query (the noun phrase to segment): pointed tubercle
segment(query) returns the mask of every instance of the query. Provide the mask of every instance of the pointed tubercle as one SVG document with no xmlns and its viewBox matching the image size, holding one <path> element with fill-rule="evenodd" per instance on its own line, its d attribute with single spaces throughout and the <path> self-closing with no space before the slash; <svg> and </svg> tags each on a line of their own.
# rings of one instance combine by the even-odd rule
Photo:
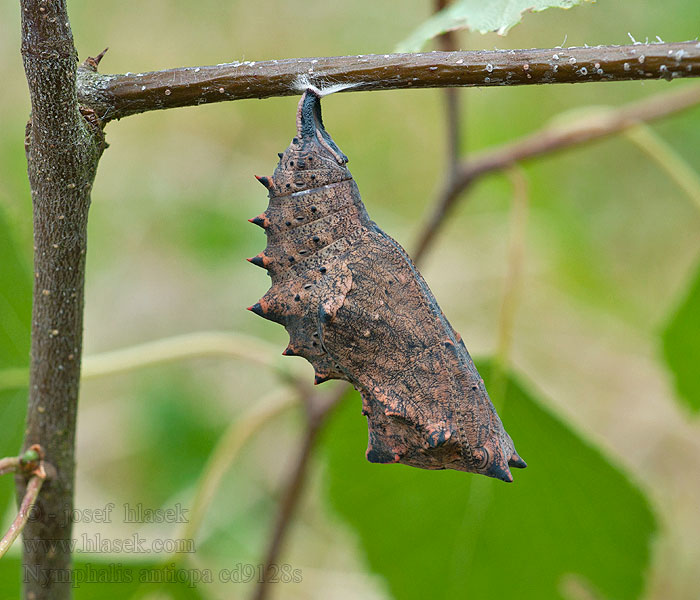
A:
<svg viewBox="0 0 700 600">
<path fill-rule="evenodd" d="M 250 222 L 266 230 L 269 226 L 269 222 L 267 218 L 263 212 L 262 214 L 247 220 Z"/>
<path fill-rule="evenodd" d="M 282 324 L 285 324 L 285 314 L 279 310 L 279 307 L 276 308 L 271 302 L 267 294 L 255 304 L 247 309 L 268 320 Z"/>
<path fill-rule="evenodd" d="M 267 268 L 271 261 L 268 257 L 263 254 L 265 253 L 261 253 L 253 257 L 247 259 L 247 261 L 259 267 L 263 268 Z"/>
<path fill-rule="evenodd" d="M 508 462 L 509 466 L 522 469 L 527 467 L 527 463 L 514 451 Z"/>
<path fill-rule="evenodd" d="M 255 175 L 256 179 L 264 186 L 265 186 L 267 190 L 271 189 L 272 184 L 271 183 L 270 178 L 269 178 L 265 176 L 259 176 Z"/>
<path fill-rule="evenodd" d="M 502 466 L 497 463 L 493 463 L 492 465 L 485 474 L 492 477 L 496 478 L 508 483 L 513 483 L 513 478 L 507 465 Z"/>
<path fill-rule="evenodd" d="M 257 303 L 253 305 L 246 308 L 248 310 L 258 315 L 263 317 L 265 316 L 262 307 L 260 303 Z"/>
<path fill-rule="evenodd" d="M 328 375 L 317 372 L 316 371 L 315 376 L 314 385 L 318 385 L 327 381 L 331 379 L 332 378 Z"/>
</svg>

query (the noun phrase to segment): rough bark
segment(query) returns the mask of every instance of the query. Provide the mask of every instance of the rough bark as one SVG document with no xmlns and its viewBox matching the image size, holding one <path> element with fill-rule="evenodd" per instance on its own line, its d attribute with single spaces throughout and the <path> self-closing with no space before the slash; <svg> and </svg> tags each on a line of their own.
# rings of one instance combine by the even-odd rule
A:
<svg viewBox="0 0 700 600">
<path fill-rule="evenodd" d="M 25 527 L 23 569 L 24 597 L 33 600 L 70 598 L 72 586 L 65 580 L 72 557 L 62 544 L 71 538 L 71 522 L 64 517 L 73 510 L 74 444 L 81 358 L 84 278 L 87 221 L 91 190 L 99 158 L 104 146 L 102 131 L 81 113 L 76 90 L 77 58 L 64 0 L 22 0 L 22 54 L 31 100 L 31 115 L 25 143 L 33 205 L 34 237 L 34 282 L 29 400 L 24 448 L 40 442 L 46 452 L 46 461 L 54 468 L 39 495 L 35 517 Z M 20 479 L 18 483 L 21 496 L 26 481 Z M 43 546 L 32 546 L 32 542 L 40 541 Z"/>
</svg>

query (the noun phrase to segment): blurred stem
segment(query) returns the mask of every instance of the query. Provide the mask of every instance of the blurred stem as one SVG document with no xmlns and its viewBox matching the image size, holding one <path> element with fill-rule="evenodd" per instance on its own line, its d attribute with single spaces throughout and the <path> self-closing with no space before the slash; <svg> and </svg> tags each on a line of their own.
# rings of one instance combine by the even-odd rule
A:
<svg viewBox="0 0 700 600">
<path fill-rule="evenodd" d="M 448 164 L 447 177 L 451 180 L 455 177 L 459 160 L 461 144 L 461 113 L 459 88 L 453 87 L 446 87 L 444 92 L 446 107 L 446 120 L 447 156 Z M 440 49 L 445 52 L 453 52 L 459 49 L 458 35 L 456 31 L 447 31 L 437 37 L 437 43 Z M 441 11 L 449 4 L 449 0 L 435 0 L 435 13 Z"/>
<path fill-rule="evenodd" d="M 448 168 L 448 177 L 451 181 L 455 178 L 459 162 L 460 152 L 462 141 L 461 127 L 462 117 L 460 102 L 459 88 L 446 88 L 444 92 L 446 105 L 447 152 Z"/>
<path fill-rule="evenodd" d="M 318 394 L 311 394 L 305 398 L 308 410 L 308 417 L 306 430 L 300 443 L 296 461 L 293 467 L 291 476 L 284 490 L 275 524 L 269 542 L 264 562 L 264 576 L 260 581 L 253 595 L 254 600 L 266 600 L 271 589 L 269 577 L 271 566 L 277 563 L 295 511 L 300 499 L 304 486 L 312 452 L 319 434 L 333 408 L 337 406 L 347 391 L 348 385 L 339 385 L 329 396 L 323 397 Z"/>
<path fill-rule="evenodd" d="M 97 378 L 187 359 L 222 356 L 248 361 L 270 369 L 285 381 L 298 381 L 297 377 L 283 361 L 276 348 L 258 339 L 233 332 L 208 332 L 204 331 L 180 335 L 144 343 L 121 349 L 84 357 L 82 369 L 82 379 Z M 27 385 L 28 370 L 19 368 L 14 368 L 0 371 L 0 390 L 23 387 Z"/>
<path fill-rule="evenodd" d="M 196 536 L 205 517 L 215 493 L 224 477 L 238 457 L 242 449 L 254 435 L 275 418 L 299 402 L 298 392 L 290 388 L 282 387 L 274 390 L 259 400 L 255 401 L 254 407 L 240 418 L 233 422 L 222 436 L 211 454 L 197 485 L 195 496 L 190 513 L 190 518 L 180 537 L 184 539 L 193 540 Z M 173 557 L 177 564 L 187 555 L 180 554 Z"/>
<path fill-rule="evenodd" d="M 528 195 L 527 182 L 523 169 L 517 165 L 509 169 L 507 173 L 513 188 L 507 269 L 498 323 L 498 341 L 492 370 L 491 397 L 495 405 L 502 409 L 507 390 L 507 375 L 515 318 L 522 288 L 523 274 L 525 261 L 528 208 Z"/>
<path fill-rule="evenodd" d="M 225 356 L 245 360 L 267 368 L 277 369 L 278 365 L 276 349 L 258 339 L 235 333 L 228 332 L 204 331 L 174 336 L 92 356 L 86 357 L 83 366 L 84 371 L 83 378 L 90 378 L 121 373 L 149 366 L 187 359 L 211 356 Z"/>
<path fill-rule="evenodd" d="M 632 141 L 661 167 L 665 170 L 676 183 L 687 195 L 700 211 L 700 177 L 684 157 L 679 153 L 651 128 L 645 125 L 641 124 L 626 131 L 626 136 Z"/>
<path fill-rule="evenodd" d="M 566 123 L 554 123 L 517 140 L 476 154 L 460 164 L 454 181 L 447 181 L 429 219 L 420 234 L 413 257 L 416 262 L 420 260 L 434 240 L 436 235 L 458 202 L 464 191 L 468 189 L 480 178 L 489 173 L 507 168 L 522 161 L 550 154 L 624 131 L 637 125 L 688 109 L 700 103 L 700 86 L 689 86 L 676 91 L 656 95 L 616 109 L 597 110 L 595 114 L 588 114 L 578 119 L 568 119 Z"/>
<path fill-rule="evenodd" d="M 187 522 L 178 538 L 192 541 L 196 538 L 214 497 L 223 479 L 239 456 L 242 449 L 268 423 L 293 406 L 299 404 L 300 398 L 299 391 L 291 387 L 281 387 L 273 390 L 255 402 L 254 407 L 241 417 L 230 424 L 212 451 L 199 479 L 196 488 L 195 495 Z M 172 565 L 177 569 L 189 557 L 189 553 L 175 553 L 167 556 L 161 561 L 162 569 Z M 136 600 L 149 596 L 153 591 L 153 585 L 149 583 L 142 583 L 131 596 L 132 600 Z"/>
<path fill-rule="evenodd" d="M 457 180 L 457 175 L 460 162 L 461 132 L 462 115 L 461 110 L 459 88 L 449 87 L 444 89 L 446 125 L 446 152 L 447 166 L 445 175 L 442 179 L 444 187 L 452 188 Z M 442 51 L 455 51 L 458 47 L 457 35 L 456 31 L 448 31 L 437 37 L 437 41 Z M 441 11 L 449 4 L 449 0 L 435 0 L 435 13 Z M 416 254 L 413 261 L 418 265 L 421 261 L 422 255 Z M 439 194 L 435 201 L 440 204 L 441 198 Z"/>
</svg>

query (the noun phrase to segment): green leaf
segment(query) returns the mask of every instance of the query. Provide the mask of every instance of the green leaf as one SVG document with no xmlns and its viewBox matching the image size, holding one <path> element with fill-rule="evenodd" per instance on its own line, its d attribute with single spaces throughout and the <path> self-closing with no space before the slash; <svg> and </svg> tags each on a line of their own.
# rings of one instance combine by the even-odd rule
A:
<svg viewBox="0 0 700 600">
<path fill-rule="evenodd" d="M 665 360 L 673 375 L 678 398 L 694 413 L 700 412 L 700 264 L 694 278 L 684 298 L 671 318 L 662 335 Z"/>
<path fill-rule="evenodd" d="M 521 600 L 586 596 L 623 600 L 637 598 L 642 592 L 656 522 L 644 494 L 594 447 L 546 409 L 510 375 L 501 417 L 529 468 L 514 471 L 514 484 L 456 471 L 425 471 L 401 465 L 372 465 L 364 459 L 367 436 L 366 421 L 360 414 L 360 399 L 355 394 L 340 408 L 324 437 L 323 446 L 327 462 L 326 478 L 329 502 L 356 533 L 371 570 L 384 577 L 393 597 L 404 599 L 476 598 L 483 600 L 517 597 Z M 488 368 L 479 367 L 488 382 Z"/>
<path fill-rule="evenodd" d="M 520 22 L 522 13 L 526 11 L 540 12 L 548 8 L 555 7 L 568 9 L 582 2 L 583 0 L 456 0 L 455 2 L 425 21 L 407 38 L 398 45 L 397 52 L 413 52 L 418 51 L 431 39 L 447 31 L 459 29 L 467 29 L 481 33 L 496 32 L 500 35 L 504 35 L 515 25 Z"/>
<path fill-rule="evenodd" d="M 31 312 L 31 280 L 30 273 L 13 241 L 14 237 L 5 217 L 2 207 L 0 207 L 0 370 L 13 369 L 17 367 L 27 367 L 29 362 L 29 339 Z M 18 454 L 21 445 L 27 398 L 26 389 L 0 392 L 0 423 L 2 423 L 2 435 L 0 435 L 0 457 Z M 14 482 L 11 476 L 0 478 L 0 514 L 4 514 L 10 503 L 14 503 Z"/>
<path fill-rule="evenodd" d="M 12 366 L 26 366 L 29 361 L 29 326 L 31 314 L 31 280 L 29 270 L 24 263 L 14 244 L 12 232 L 7 222 L 3 211 L 0 206 L 0 370 Z"/>
<path fill-rule="evenodd" d="M 223 428 L 224 424 L 213 407 L 201 402 L 207 395 L 207 390 L 203 389 L 200 381 L 176 366 L 168 365 L 141 375 L 138 396 L 143 402 L 129 432 L 135 451 L 129 457 L 129 462 L 140 466 L 136 471 L 123 464 L 124 474 L 128 473 L 129 482 L 120 486 L 120 491 L 128 490 L 130 494 L 138 493 L 138 501 L 148 506 L 158 506 L 167 500 L 173 493 L 194 484 L 197 480 L 203 466 Z M 113 482 L 113 476 L 104 480 Z M 141 440 L 149 441 L 145 446 Z"/>
</svg>

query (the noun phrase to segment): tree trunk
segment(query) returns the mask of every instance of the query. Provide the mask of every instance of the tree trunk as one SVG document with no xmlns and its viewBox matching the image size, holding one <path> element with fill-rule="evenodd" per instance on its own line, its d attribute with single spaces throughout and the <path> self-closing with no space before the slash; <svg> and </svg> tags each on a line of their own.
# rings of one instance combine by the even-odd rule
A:
<svg viewBox="0 0 700 600">
<path fill-rule="evenodd" d="M 24 558 L 23 567 L 24 597 L 31 600 L 71 598 L 70 576 L 71 556 L 68 548 L 72 527 L 70 516 L 73 507 L 74 447 L 81 355 L 87 220 L 92 184 L 104 143 L 101 129 L 95 119 L 91 124 L 80 112 L 76 89 L 77 58 L 64 0 L 22 0 L 22 55 L 31 98 L 31 115 L 25 143 L 33 205 L 34 241 L 34 285 L 31 336 L 30 388 L 24 449 L 38 442 L 46 450 L 46 462 L 53 467 L 39 497 L 35 514 L 24 529 Z M 20 497 L 26 482 L 19 480 Z"/>
</svg>

